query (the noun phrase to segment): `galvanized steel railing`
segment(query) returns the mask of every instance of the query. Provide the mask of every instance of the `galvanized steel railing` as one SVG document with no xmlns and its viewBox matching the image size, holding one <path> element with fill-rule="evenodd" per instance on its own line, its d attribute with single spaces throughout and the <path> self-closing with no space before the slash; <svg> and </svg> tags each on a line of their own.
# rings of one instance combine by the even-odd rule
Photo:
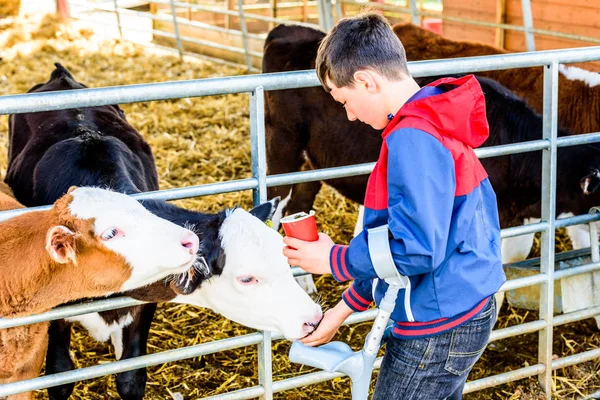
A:
<svg viewBox="0 0 600 400">
<path fill-rule="evenodd" d="M 544 66 L 544 110 L 542 139 L 523 143 L 477 149 L 480 158 L 543 150 L 542 222 L 502 230 L 502 238 L 542 231 L 541 269 L 539 274 L 506 282 L 502 291 L 541 284 L 540 320 L 493 331 L 490 341 L 498 340 L 539 330 L 539 364 L 466 383 L 465 394 L 538 374 L 549 399 L 551 393 L 551 374 L 553 370 L 599 357 L 600 350 L 592 350 L 552 361 L 552 330 L 555 326 L 580 320 L 600 314 L 599 306 L 553 317 L 553 286 L 556 279 L 600 270 L 600 257 L 595 225 L 590 223 L 592 246 L 592 262 L 566 270 L 554 272 L 554 236 L 555 228 L 599 221 L 600 213 L 555 220 L 556 148 L 600 141 L 600 132 L 557 138 L 558 63 L 567 63 L 600 60 L 600 47 L 418 62 L 410 63 L 409 68 L 414 77 L 536 66 Z M 373 163 L 303 172 L 266 176 L 264 113 L 264 91 L 319 86 L 316 73 L 307 71 L 110 87 L 4 96 L 0 97 L 0 114 L 21 113 L 138 102 L 248 92 L 250 96 L 250 118 L 252 165 L 252 178 L 138 194 L 134 197 L 170 200 L 252 189 L 255 204 L 266 200 L 266 187 L 370 173 Z M 250 345 L 259 345 L 259 386 L 211 397 L 209 399 L 247 399 L 257 397 L 272 400 L 273 393 L 331 379 L 341 375 L 317 372 L 272 382 L 271 340 L 281 339 L 280 335 L 263 332 L 158 353 L 4 385 L 0 385 L 0 396 L 49 387 L 134 369 Z M 46 313 L 14 319 L 0 319 L 0 329 L 135 305 L 143 302 L 127 298 L 115 298 L 76 305 L 59 307 Z M 376 310 L 353 314 L 346 323 L 373 320 Z M 0 213 L 0 221 L 14 216 L 24 211 L 6 211 Z M 295 276 L 303 273 L 297 268 L 293 268 Z M 44 208 L 34 207 L 23 212 Z"/>
</svg>

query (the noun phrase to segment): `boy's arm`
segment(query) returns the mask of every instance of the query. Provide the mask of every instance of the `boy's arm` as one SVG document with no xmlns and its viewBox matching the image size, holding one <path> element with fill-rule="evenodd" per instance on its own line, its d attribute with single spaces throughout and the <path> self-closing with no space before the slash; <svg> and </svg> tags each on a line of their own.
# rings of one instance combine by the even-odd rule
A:
<svg viewBox="0 0 600 400">
<path fill-rule="evenodd" d="M 342 293 L 342 298 L 346 305 L 356 312 L 364 311 L 368 309 L 373 301 L 372 288 L 373 282 L 370 278 L 365 280 L 354 280 L 348 288 Z"/>
<path fill-rule="evenodd" d="M 450 152 L 433 136 L 421 130 L 406 128 L 394 132 L 387 138 L 388 154 L 388 226 L 390 234 L 390 248 L 395 264 L 402 275 L 411 276 L 431 272 L 444 260 L 449 233 L 456 186 L 454 161 Z M 367 231 L 365 230 L 352 240 L 349 246 L 334 246 L 330 254 L 330 263 L 333 276 L 340 281 L 352 279 L 371 279 L 377 277 L 369 255 Z"/>
</svg>

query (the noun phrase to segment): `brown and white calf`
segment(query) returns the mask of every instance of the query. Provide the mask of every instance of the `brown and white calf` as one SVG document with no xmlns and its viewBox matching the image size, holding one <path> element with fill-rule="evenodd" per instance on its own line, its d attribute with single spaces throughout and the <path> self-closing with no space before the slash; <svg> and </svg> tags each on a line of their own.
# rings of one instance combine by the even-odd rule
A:
<svg viewBox="0 0 600 400">
<path fill-rule="evenodd" d="M 197 236 L 193 232 L 158 217 L 148 211 L 134 199 L 126 195 L 101 189 L 84 187 L 71 189 L 48 210 L 26 213 L 0 223 L 0 317 L 7 318 L 43 312 L 63 303 L 89 297 L 102 296 L 112 293 L 137 288 L 162 279 L 169 275 L 188 271 L 195 261 L 199 244 Z M 47 345 L 48 322 L 0 330 L 0 384 L 36 377 L 41 371 Z M 0 189 L 0 210 L 23 208 L 10 194 L 10 190 L 4 183 Z M 32 399 L 34 395 L 30 392 L 8 397 L 12 399 Z"/>
</svg>

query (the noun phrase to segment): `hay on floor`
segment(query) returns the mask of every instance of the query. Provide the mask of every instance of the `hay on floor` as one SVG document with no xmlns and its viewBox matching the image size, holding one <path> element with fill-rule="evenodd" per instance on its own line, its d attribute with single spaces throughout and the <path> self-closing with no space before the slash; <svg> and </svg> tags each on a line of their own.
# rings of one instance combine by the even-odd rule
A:
<svg viewBox="0 0 600 400">
<path fill-rule="evenodd" d="M 0 94 L 24 93 L 35 84 L 47 80 L 55 62 L 61 62 L 81 81 L 91 87 L 122 85 L 243 74 L 242 70 L 190 59 L 182 63 L 178 57 L 116 40 L 104 40 L 80 25 L 61 25 L 55 16 L 43 18 L 18 18 L 14 20 L 0 20 L 0 48 L 4 49 L 0 63 Z M 131 124 L 138 129 L 150 144 L 155 154 L 161 189 L 251 177 L 248 94 L 122 105 Z M 171 399 L 179 392 L 187 399 L 209 396 L 258 384 L 256 346 L 150 367 L 145 399 Z M 253 332 L 209 311 L 185 305 L 160 304 L 154 319 L 148 344 L 149 354 Z M 471 373 L 470 379 L 477 379 L 537 363 L 537 334 L 529 334 L 501 341 L 486 351 Z M 356 205 L 344 199 L 333 190 L 325 187 L 320 193 L 315 206 L 320 228 L 342 244 L 350 240 L 356 218 Z M 594 361 L 556 371 L 554 377 L 555 398 L 569 398 L 600 389 L 599 362 Z M 554 354 L 560 357 L 600 347 L 600 336 L 593 320 L 588 320 L 555 328 Z M 96 342 L 76 324 L 72 342 L 72 352 L 78 368 L 114 361 L 113 351 L 108 344 Z M 534 377 L 468 395 L 465 399 L 544 399 Z M 336 380 L 276 394 L 276 399 L 350 399 L 348 379 Z M 251 193 L 246 191 L 177 202 L 189 208 L 213 211 L 238 204 L 244 207 L 251 207 Z M 118 399 L 112 376 L 77 383 L 72 399 Z M 289 343 L 277 340 L 273 347 L 274 380 L 280 380 L 309 369 L 290 364 L 287 358 Z M 363 323 L 341 329 L 335 339 L 348 342 L 356 349 L 360 348 L 371 323 Z M 334 305 L 345 288 L 328 277 L 321 277 L 316 281 L 326 307 Z M 538 319 L 537 313 L 514 309 L 504 305 L 497 328 Z M 0 118 L 0 175 L 5 176 L 7 159 L 7 116 Z M 570 244 L 561 238 L 557 250 L 566 250 Z M 45 391 L 39 391 L 38 398 L 47 399 Z"/>
</svg>

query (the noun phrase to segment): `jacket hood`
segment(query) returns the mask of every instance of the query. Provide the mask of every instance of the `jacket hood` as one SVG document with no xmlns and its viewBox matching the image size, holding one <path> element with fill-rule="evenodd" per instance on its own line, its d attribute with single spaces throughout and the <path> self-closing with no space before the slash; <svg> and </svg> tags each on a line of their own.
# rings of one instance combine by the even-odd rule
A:
<svg viewBox="0 0 600 400">
<path fill-rule="evenodd" d="M 425 119 L 442 135 L 454 138 L 473 148 L 481 146 L 489 136 L 489 128 L 487 119 L 485 99 L 480 84 L 472 74 L 459 78 L 442 78 L 424 87 L 406 102 L 383 131 L 382 137 L 386 137 L 402 119 L 407 117 Z M 435 87 L 444 91 L 440 94 L 427 95 L 428 87 Z"/>
</svg>

